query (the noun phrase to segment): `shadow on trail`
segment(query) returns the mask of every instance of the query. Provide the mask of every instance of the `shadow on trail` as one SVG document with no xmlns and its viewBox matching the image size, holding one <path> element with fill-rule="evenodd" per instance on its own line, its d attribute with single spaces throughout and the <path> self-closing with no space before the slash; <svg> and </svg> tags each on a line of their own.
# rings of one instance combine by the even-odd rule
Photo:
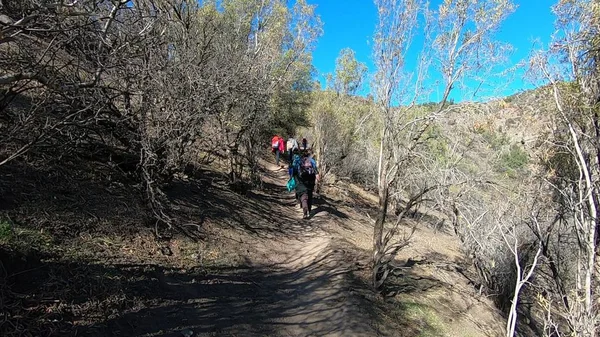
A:
<svg viewBox="0 0 600 337">
<path fill-rule="evenodd" d="M 284 265 L 206 268 L 184 270 L 149 264 L 105 264 L 100 260 L 94 262 L 73 256 L 67 257 L 38 252 L 31 249 L 22 251 L 0 248 L 0 300 L 9 317 L 19 319 L 0 325 L 0 336 L 22 335 L 23 326 L 32 336 L 180 336 L 183 329 L 192 329 L 196 336 L 323 336 L 327 335 L 350 336 L 372 335 L 367 319 L 349 322 L 347 312 L 354 310 L 348 305 L 346 283 L 338 279 L 348 272 L 339 263 L 340 259 L 327 254 L 312 254 L 306 251 Z M 302 221 L 293 194 L 285 191 L 285 171 L 264 171 L 265 179 L 262 188 L 242 195 L 231 190 L 223 176 L 211 171 L 200 171 L 190 179 L 175 180 L 164 190 L 173 216 L 182 223 L 194 224 L 193 231 L 201 231 L 204 224 L 209 221 L 241 230 L 258 237 L 282 240 L 288 238 L 301 239 L 319 224 L 315 221 Z M 145 209 L 142 201 L 127 184 L 112 182 L 100 185 L 82 170 L 80 175 L 72 175 L 73 183 L 65 188 L 68 172 L 13 166 L 9 172 L 10 176 L 25 172 L 31 176 L 20 190 L 15 182 L 6 180 L 0 184 L 2 211 L 23 212 L 34 210 L 38 214 L 46 211 L 66 217 L 61 228 L 75 230 L 73 224 L 95 218 L 94 225 L 84 229 L 94 234 L 105 221 L 117 223 L 122 219 L 123 225 L 107 227 L 106 232 L 125 233 L 125 224 L 135 223 L 128 232 L 134 233 L 144 227 Z M 326 212 L 335 217 L 348 218 L 333 206 L 317 199 L 315 214 Z M 48 184 L 51 192 L 40 197 L 33 194 L 41 183 Z M 80 217 L 69 218 L 79 207 L 89 210 Z"/>
<path fill-rule="evenodd" d="M 262 188 L 247 191 L 243 196 L 230 190 L 226 183 L 217 176 L 210 178 L 212 172 L 203 172 L 199 175 L 205 179 L 189 180 L 185 181 L 179 180 L 172 182 L 165 192 L 178 216 L 183 222 L 188 221 L 202 227 L 205 221 L 217 221 L 232 228 L 239 229 L 261 238 L 294 238 L 301 237 L 317 225 L 301 219 L 301 212 L 293 192 L 288 192 L 285 187 L 288 176 L 285 169 L 278 170 L 262 170 L 263 177 Z M 322 213 L 327 213 L 334 217 L 341 219 L 348 219 L 348 215 L 340 211 L 323 196 L 317 196 L 315 200 L 312 217 Z"/>
<path fill-rule="evenodd" d="M 22 320 L 30 319 L 38 324 L 38 331 L 53 331 L 47 336 L 181 336 L 181 330 L 190 329 L 198 336 L 284 336 L 367 335 L 369 328 L 366 321 L 348 322 L 344 313 L 348 311 L 348 304 L 345 300 L 346 284 L 336 280 L 349 270 L 331 267 L 337 259 L 329 253 L 314 257 L 311 252 L 287 262 L 293 265 L 301 263 L 297 268 L 284 265 L 181 270 L 153 265 L 101 265 L 78 261 L 57 260 L 53 257 L 31 252 L 24 254 L 0 250 L 0 261 L 7 272 L 0 279 L 11 287 L 11 296 L 3 298 L 3 303 L 12 310 L 8 317 L 20 315 Z M 0 327 L 0 333 L 9 333 L 10 324 Z"/>
<path fill-rule="evenodd" d="M 336 289 L 334 293 L 323 294 L 315 293 L 316 289 L 326 286 L 335 274 L 326 273 L 313 280 L 305 277 L 312 274 L 316 268 L 314 264 L 293 272 L 283 270 L 266 272 L 266 270 L 238 268 L 227 270 L 219 270 L 212 274 L 201 277 L 191 274 L 169 274 L 161 296 L 163 301 L 168 300 L 171 304 L 139 310 L 89 328 L 84 335 L 95 336 L 138 336 L 142 335 L 165 336 L 179 336 L 182 329 L 190 329 L 198 334 L 215 334 L 221 336 L 283 336 L 285 329 L 309 331 L 311 335 L 323 336 L 341 330 L 344 323 L 338 315 L 343 308 L 339 298 L 343 289 Z M 311 317 L 310 322 L 301 318 Z M 316 303 L 322 305 L 315 310 Z"/>
<path fill-rule="evenodd" d="M 286 207 L 299 207 L 292 193 L 290 196 L 275 196 L 251 191 L 247 194 L 249 198 L 260 200 L 264 202 Z M 278 191 L 280 193 L 282 192 Z"/>
<path fill-rule="evenodd" d="M 320 213 L 327 213 L 335 217 L 342 219 L 347 219 L 349 218 L 347 214 L 338 210 L 334 204 L 328 202 L 327 199 L 320 195 L 316 195 L 313 200 L 313 205 L 312 217 L 313 217 Z"/>
<path fill-rule="evenodd" d="M 60 162 L 28 162 L 22 159 L 18 159 L 0 167 L 0 218 L 9 217 L 19 226 L 51 233 L 57 241 L 65 241 L 86 233 L 133 235 L 144 229 L 148 212 L 139 193 L 135 189 L 127 185 L 129 177 L 121 171 L 111 169 L 108 165 L 97 167 L 95 163 L 74 158 L 66 158 Z"/>
<path fill-rule="evenodd" d="M 82 235 L 116 235 L 130 237 L 155 227 L 138 185 L 132 186 L 132 176 L 106 165 L 99 167 L 93 162 L 74 157 L 61 162 L 38 166 L 22 160 L 17 160 L 1 167 L 0 172 L 4 178 L 0 182 L 0 217 L 13 219 L 18 226 L 48 232 L 58 241 L 67 240 Z M 187 170 L 188 179 L 175 179 L 162 189 L 167 199 L 166 211 L 180 230 L 191 239 L 200 240 L 204 238 L 203 227 L 208 220 L 240 230 L 262 238 L 282 237 L 299 237 L 314 225 L 301 220 L 301 215 L 293 194 L 286 191 L 287 169 L 272 170 L 261 168 L 263 179 L 262 187 L 242 192 L 233 191 L 225 175 L 215 171 L 197 168 Z M 341 217 L 346 217 L 329 205 L 320 205 L 320 211 Z"/>
<path fill-rule="evenodd" d="M 305 228 L 299 225 L 299 219 L 295 218 L 292 213 L 282 211 L 286 208 L 294 206 L 294 197 L 288 194 L 284 187 L 278 186 L 266 186 L 263 191 L 250 190 L 243 196 L 230 190 L 224 182 L 206 180 L 200 181 L 174 181 L 165 191 L 178 215 L 186 221 L 192 222 L 201 226 L 207 220 L 215 221 L 232 228 L 240 229 L 258 237 L 269 237 L 275 235 L 285 237 L 299 236 Z"/>
</svg>

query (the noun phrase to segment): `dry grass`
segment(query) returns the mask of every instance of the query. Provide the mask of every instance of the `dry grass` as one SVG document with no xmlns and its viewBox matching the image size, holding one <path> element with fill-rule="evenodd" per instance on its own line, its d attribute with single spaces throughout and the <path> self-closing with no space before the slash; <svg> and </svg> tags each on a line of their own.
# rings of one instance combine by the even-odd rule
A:
<svg viewBox="0 0 600 337">
<path fill-rule="evenodd" d="M 470 268 L 465 264 L 458 240 L 448 228 L 432 228 L 431 224 L 419 223 L 409 246 L 398 254 L 398 261 L 410 267 L 403 270 L 401 274 L 390 278 L 386 290 L 385 298 L 372 297 L 376 304 L 374 311 L 381 331 L 390 336 L 485 336 L 494 337 L 503 335 L 504 319 L 490 299 L 480 296 L 469 280 L 464 277 L 460 271 Z M 368 286 L 370 275 L 368 267 L 372 238 L 373 217 L 365 207 L 352 207 L 352 201 L 359 205 L 369 205 L 373 208 L 376 204 L 377 197 L 349 183 L 346 194 L 338 188 L 332 189 L 340 201 L 339 211 L 348 214 L 349 218 L 343 222 L 343 226 L 335 225 L 331 227 L 339 238 L 351 244 L 354 248 L 356 254 L 362 255 L 362 271 L 355 273 L 363 287 Z M 404 226 L 404 231 L 409 232 L 416 223 L 412 222 Z M 423 210 L 431 215 L 437 213 Z"/>
</svg>

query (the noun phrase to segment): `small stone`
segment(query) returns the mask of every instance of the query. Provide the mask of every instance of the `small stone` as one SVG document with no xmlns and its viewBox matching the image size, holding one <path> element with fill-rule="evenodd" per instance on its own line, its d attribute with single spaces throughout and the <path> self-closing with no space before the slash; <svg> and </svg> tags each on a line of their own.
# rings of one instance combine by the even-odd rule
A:
<svg viewBox="0 0 600 337">
<path fill-rule="evenodd" d="M 188 329 L 181 331 L 182 336 L 187 337 L 192 337 L 194 333 L 192 330 Z"/>
</svg>

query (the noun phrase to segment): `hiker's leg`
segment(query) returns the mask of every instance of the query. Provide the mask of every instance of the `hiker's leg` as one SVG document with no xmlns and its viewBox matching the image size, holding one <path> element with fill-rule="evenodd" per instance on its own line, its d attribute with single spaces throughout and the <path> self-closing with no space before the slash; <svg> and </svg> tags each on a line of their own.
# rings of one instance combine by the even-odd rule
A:
<svg viewBox="0 0 600 337">
<path fill-rule="evenodd" d="M 276 152 L 276 165 L 279 166 L 280 155 L 280 151 L 278 149 L 274 152 Z"/>
<path fill-rule="evenodd" d="M 310 189 L 307 191 L 307 195 L 308 211 L 310 212 L 312 210 L 313 200 L 313 191 L 314 190 Z"/>
<path fill-rule="evenodd" d="M 306 216 L 309 212 L 308 200 L 309 196 L 308 197 L 308 192 L 305 192 L 301 194 L 300 199 L 303 211 L 304 216 Z"/>
</svg>

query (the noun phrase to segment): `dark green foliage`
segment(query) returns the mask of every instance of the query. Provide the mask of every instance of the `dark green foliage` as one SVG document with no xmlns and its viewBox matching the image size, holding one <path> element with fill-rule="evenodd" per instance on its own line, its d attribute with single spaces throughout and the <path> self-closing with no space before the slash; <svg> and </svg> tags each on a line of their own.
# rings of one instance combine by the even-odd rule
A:
<svg viewBox="0 0 600 337">
<path fill-rule="evenodd" d="M 492 149 L 497 151 L 501 149 L 503 146 L 508 144 L 508 139 L 503 132 L 497 132 L 489 128 L 483 127 L 479 128 L 476 128 L 475 131 L 482 136 L 485 141 Z"/>
<path fill-rule="evenodd" d="M 11 225 L 7 221 L 0 219 L 0 242 L 8 240 L 12 237 L 13 233 Z"/>
<path fill-rule="evenodd" d="M 529 157 L 527 153 L 519 146 L 515 144 L 512 144 L 507 152 L 501 154 L 497 161 L 495 165 L 496 171 L 500 173 L 503 173 L 510 178 L 517 178 L 519 174 L 524 170 L 529 161 Z"/>
</svg>

